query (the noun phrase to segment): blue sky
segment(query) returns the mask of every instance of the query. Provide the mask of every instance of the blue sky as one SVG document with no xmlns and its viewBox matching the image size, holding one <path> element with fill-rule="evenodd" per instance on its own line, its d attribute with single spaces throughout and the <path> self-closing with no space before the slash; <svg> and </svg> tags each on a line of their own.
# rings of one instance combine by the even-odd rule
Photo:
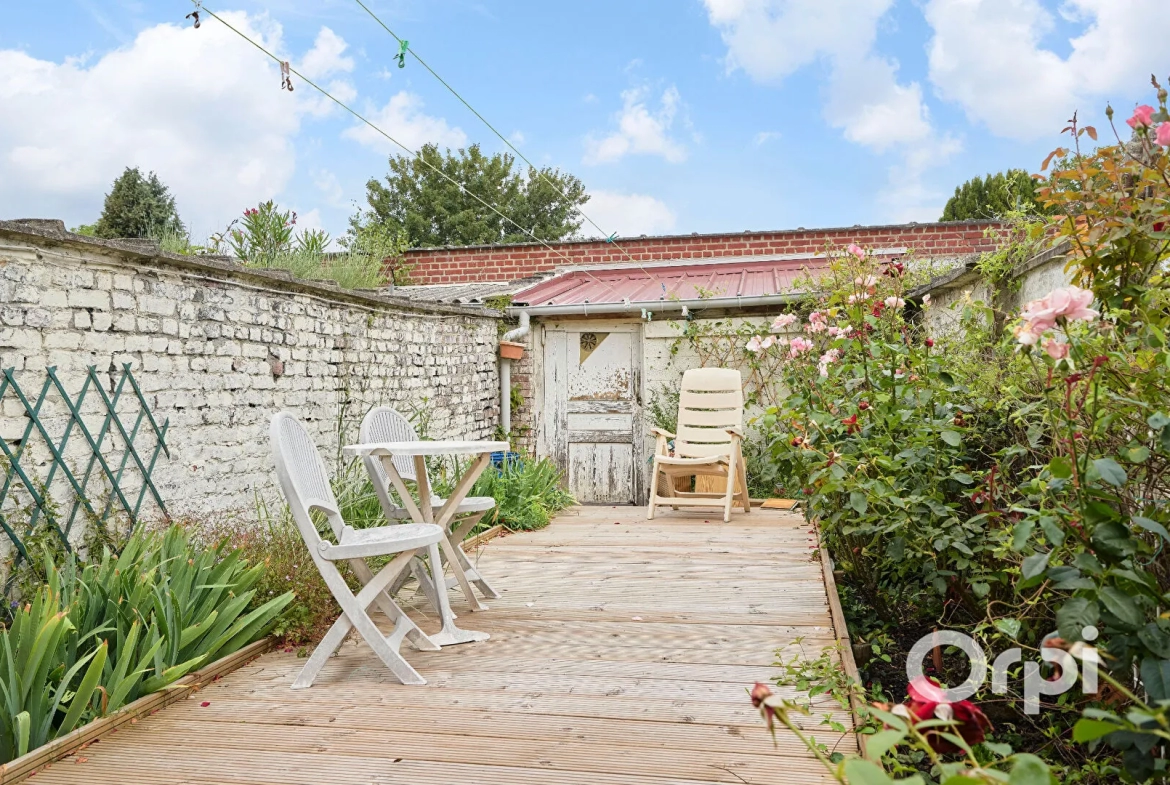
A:
<svg viewBox="0 0 1170 785">
<path fill-rule="evenodd" d="M 377 14 L 537 164 L 556 166 L 580 176 L 594 197 L 584 210 L 607 230 L 622 234 L 733 231 L 935 220 L 954 185 L 974 175 L 1016 166 L 1035 170 L 1073 110 L 1098 123 L 1106 100 L 1126 115 L 1137 101 L 1150 101 L 1149 73 L 1169 70 L 1160 35 L 1170 21 L 1170 4 L 1159 0 L 663 0 L 564 2 L 429 0 L 371 0 Z M 128 164 L 159 171 L 197 238 L 221 228 L 247 206 L 270 197 L 299 211 L 303 223 L 339 233 L 364 196 L 365 181 L 386 174 L 387 145 L 297 81 L 294 93 L 281 92 L 278 67 L 211 19 L 192 30 L 189 0 L 55 0 L 6 4 L 0 52 L 0 218 L 59 217 L 71 226 L 95 219 L 111 180 Z M 413 148 L 428 140 L 453 146 L 475 142 L 494 152 L 504 145 L 414 61 L 394 67 L 395 42 L 352 0 L 229 0 L 207 4 Z"/>
</svg>

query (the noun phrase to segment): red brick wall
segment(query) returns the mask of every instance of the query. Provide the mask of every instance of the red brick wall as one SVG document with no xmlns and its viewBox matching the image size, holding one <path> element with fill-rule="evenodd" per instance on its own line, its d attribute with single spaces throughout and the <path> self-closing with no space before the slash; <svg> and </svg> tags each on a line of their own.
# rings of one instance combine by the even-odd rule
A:
<svg viewBox="0 0 1170 785">
<path fill-rule="evenodd" d="M 762 232 L 621 239 L 617 242 L 629 257 L 616 247 L 603 241 L 583 241 L 551 244 L 553 250 L 538 244 L 409 250 L 406 254 L 412 284 L 434 284 L 479 281 L 506 281 L 552 270 L 558 266 L 619 263 L 764 255 L 812 253 L 824 250 L 826 243 L 839 248 L 854 242 L 864 247 L 905 247 L 914 249 L 920 256 L 951 256 L 993 250 L 996 238 L 986 236 L 986 230 L 999 231 L 1001 223 L 986 221 L 963 222 Z"/>
</svg>

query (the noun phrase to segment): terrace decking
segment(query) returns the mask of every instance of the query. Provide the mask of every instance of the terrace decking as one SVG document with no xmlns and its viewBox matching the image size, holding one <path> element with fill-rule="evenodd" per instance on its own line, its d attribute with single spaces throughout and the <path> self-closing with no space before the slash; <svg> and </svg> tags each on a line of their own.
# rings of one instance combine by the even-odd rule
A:
<svg viewBox="0 0 1170 785">
<path fill-rule="evenodd" d="M 716 513 L 671 513 L 667 507 L 648 523 L 641 508 L 582 507 L 561 516 L 545 531 L 508 535 L 485 544 L 478 557 L 483 573 L 503 595 L 484 613 L 468 614 L 457 590 L 451 596 L 462 627 L 491 632 L 491 641 L 422 653 L 403 645 L 407 658 L 429 682 L 425 687 L 401 687 L 362 642 L 348 641 L 308 691 L 288 688 L 305 660 L 285 651 L 268 653 L 203 690 L 38 772 L 31 781 L 39 785 L 136 783 L 142 785 L 316 785 L 389 783 L 503 785 L 691 785 L 695 783 L 806 784 L 830 781 L 814 758 L 784 729 L 775 748 L 746 691 L 775 674 L 775 651 L 816 657 L 835 640 L 814 538 L 800 516 L 758 508 L 723 525 Z M 817 703 L 805 724 L 819 740 L 844 752 L 857 751 L 853 736 L 834 734 L 818 723 L 827 712 L 849 727 L 851 717 L 831 700 Z M 436 628 L 435 619 L 417 610 L 424 630 Z"/>
</svg>

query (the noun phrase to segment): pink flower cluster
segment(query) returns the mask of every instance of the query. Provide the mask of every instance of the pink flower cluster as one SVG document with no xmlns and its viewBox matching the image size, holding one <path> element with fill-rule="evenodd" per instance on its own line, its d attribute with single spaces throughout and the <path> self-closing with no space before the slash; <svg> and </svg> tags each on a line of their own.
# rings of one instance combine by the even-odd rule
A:
<svg viewBox="0 0 1170 785">
<path fill-rule="evenodd" d="M 1135 130 L 1139 128 L 1150 129 L 1153 125 L 1153 116 L 1155 112 L 1153 107 L 1144 104 L 1137 107 L 1132 117 L 1126 121 L 1129 126 Z M 1170 146 L 1170 122 L 1164 122 L 1158 125 L 1154 135 L 1155 143 L 1162 146 Z"/>
<path fill-rule="evenodd" d="M 865 259 L 865 251 L 861 247 L 854 243 L 851 243 L 847 248 L 848 252 L 853 255 L 859 260 Z"/>
<path fill-rule="evenodd" d="M 835 326 L 831 326 L 827 328 L 828 334 L 833 337 L 847 337 L 852 334 L 854 329 L 851 325 L 847 324 L 841 327 Z"/>
<path fill-rule="evenodd" d="M 775 333 L 784 332 L 790 326 L 798 321 L 798 317 L 793 314 L 781 314 L 775 318 L 769 330 Z"/>
<path fill-rule="evenodd" d="M 826 318 L 824 314 L 818 311 L 813 311 L 809 316 L 809 324 L 805 326 L 805 331 L 809 333 L 815 333 L 824 332 L 828 326 Z"/>
<path fill-rule="evenodd" d="M 746 349 L 754 353 L 770 348 L 775 343 L 775 339 L 770 335 L 764 338 L 754 335 L 745 346 Z"/>
<path fill-rule="evenodd" d="M 804 353 L 812 349 L 815 345 L 811 341 L 802 337 L 795 337 L 790 343 L 789 356 L 795 358 Z"/>
<path fill-rule="evenodd" d="M 1026 345 L 1035 345 L 1045 333 L 1053 328 L 1059 319 L 1091 321 L 1099 315 L 1098 311 L 1089 307 L 1094 300 L 1092 292 L 1075 286 L 1055 290 L 1045 297 L 1028 303 L 1021 315 L 1023 323 L 1016 328 L 1015 334 L 1019 343 Z"/>
<path fill-rule="evenodd" d="M 838 361 L 840 356 L 840 351 L 835 348 L 831 348 L 821 355 L 818 361 L 818 372 L 821 377 L 828 377 L 828 365 Z"/>
</svg>

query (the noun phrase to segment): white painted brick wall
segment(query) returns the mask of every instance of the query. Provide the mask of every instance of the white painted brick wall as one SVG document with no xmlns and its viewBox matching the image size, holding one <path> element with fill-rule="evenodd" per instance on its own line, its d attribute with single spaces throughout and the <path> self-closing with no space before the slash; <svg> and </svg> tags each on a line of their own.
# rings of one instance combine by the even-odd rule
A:
<svg viewBox="0 0 1170 785">
<path fill-rule="evenodd" d="M 244 270 L 212 260 L 205 263 L 125 250 L 71 236 L 0 222 L 0 367 L 13 369 L 25 390 L 39 391 L 46 367 L 55 365 L 67 389 L 75 395 L 90 364 L 108 381 L 111 369 L 129 362 L 157 420 L 170 419 L 171 460 L 161 458 L 153 476 L 173 514 L 250 513 L 257 494 L 273 501 L 276 491 L 268 444 L 267 424 L 274 412 L 287 409 L 306 422 L 328 462 L 336 455 L 338 413 L 346 410 L 356 439 L 357 423 L 368 408 L 379 403 L 429 409 L 432 437 L 490 438 L 498 424 L 497 327 L 495 314 L 464 308 L 420 306 Z M 13 447 L 28 420 L 9 394 L 0 408 L 0 434 Z M 51 433 L 61 433 L 65 410 L 54 400 L 43 413 Z M 82 460 L 85 450 L 76 450 L 70 460 Z M 97 396 L 85 409 L 97 413 Z"/>
</svg>

